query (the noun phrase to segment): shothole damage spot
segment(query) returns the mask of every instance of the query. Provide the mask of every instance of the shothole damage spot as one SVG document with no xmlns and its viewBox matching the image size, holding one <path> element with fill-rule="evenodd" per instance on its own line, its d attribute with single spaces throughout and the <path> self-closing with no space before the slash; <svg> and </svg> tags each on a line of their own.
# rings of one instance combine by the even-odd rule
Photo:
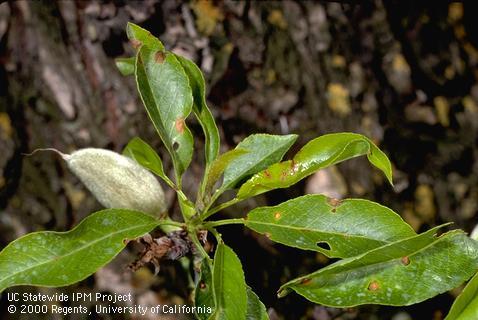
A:
<svg viewBox="0 0 478 320">
<path fill-rule="evenodd" d="M 402 264 L 406 266 L 410 264 L 410 260 L 408 256 L 405 256 L 401 258 L 401 260 Z"/>
<path fill-rule="evenodd" d="M 380 286 L 378 282 L 376 281 L 372 281 L 368 286 L 368 290 L 371 291 L 376 291 L 380 289 Z"/>
<path fill-rule="evenodd" d="M 329 198 L 328 197 L 327 202 L 331 207 L 332 205 L 331 211 L 332 213 L 336 213 L 337 209 L 337 207 L 341 205 L 343 201 L 343 200 L 338 199 L 334 198 Z"/>
<path fill-rule="evenodd" d="M 298 166 L 297 166 L 295 161 L 293 160 L 291 160 L 290 168 L 291 174 L 292 175 L 298 172 Z"/>
<path fill-rule="evenodd" d="M 180 117 L 181 118 L 176 119 L 175 123 L 175 127 L 176 131 L 180 134 L 183 134 L 184 132 L 185 125 L 184 118 Z"/>
<path fill-rule="evenodd" d="M 138 49 L 142 44 L 142 42 L 136 39 L 131 39 L 130 41 L 132 45 L 135 49 Z"/>
<path fill-rule="evenodd" d="M 331 248 L 329 244 L 327 242 L 323 241 L 318 241 L 316 245 L 320 248 L 324 250 L 329 250 L 327 251 L 331 250 Z"/>
<path fill-rule="evenodd" d="M 164 61 L 166 57 L 166 56 L 165 52 L 161 51 L 162 50 L 156 52 L 154 58 L 156 63 L 162 64 Z"/>
</svg>

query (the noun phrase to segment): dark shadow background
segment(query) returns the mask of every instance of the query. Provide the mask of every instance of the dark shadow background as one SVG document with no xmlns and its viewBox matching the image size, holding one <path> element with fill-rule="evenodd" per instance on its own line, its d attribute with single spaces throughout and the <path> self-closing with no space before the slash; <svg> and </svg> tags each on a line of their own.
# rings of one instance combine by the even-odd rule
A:
<svg viewBox="0 0 478 320">
<path fill-rule="evenodd" d="M 41 153 L 28 157 L 21 155 L 37 148 L 52 147 L 67 152 L 90 146 L 121 151 L 130 138 L 138 135 L 153 145 L 160 153 L 167 169 L 171 169 L 170 162 L 139 101 L 132 78 L 123 78 L 115 68 L 114 58 L 131 56 L 133 51 L 126 38 L 125 27 L 128 20 L 139 24 L 160 38 L 167 48 L 194 59 L 205 73 L 209 90 L 208 101 L 219 127 L 225 152 L 251 133 L 301 134 L 292 153 L 313 137 L 329 132 L 352 131 L 368 135 L 387 153 L 394 165 L 395 189 L 387 185 L 383 177 L 363 159 L 356 159 L 329 170 L 322 171 L 290 189 L 271 192 L 222 213 L 223 217 L 243 216 L 253 206 L 277 203 L 305 192 L 325 193 L 338 197 L 362 197 L 383 203 L 395 210 L 418 231 L 449 221 L 470 233 L 476 223 L 478 206 L 478 154 L 477 149 L 478 117 L 478 29 L 475 2 L 363 1 L 359 4 L 310 1 L 239 1 L 187 1 L 8 1 L 0 5 L 0 247 L 28 232 L 43 230 L 68 230 L 88 214 L 101 207 L 54 153 Z M 313 271 L 327 263 L 323 256 L 272 244 L 266 239 L 236 226 L 221 229 L 225 239 L 241 257 L 247 280 L 270 310 L 272 319 L 443 319 L 457 292 L 447 293 L 415 306 L 403 308 L 368 306 L 344 310 L 316 306 L 294 295 L 278 300 L 275 293 L 280 284 L 293 277 Z M 135 250 L 128 250 L 109 265 L 78 285 L 56 289 L 21 287 L 13 291 L 70 292 L 133 292 L 137 303 L 182 303 L 188 300 L 186 276 L 176 263 L 166 263 L 157 278 L 147 267 L 132 275 L 124 269 L 135 257 Z M 191 195 L 201 176 L 203 139 L 198 123 L 191 119 L 189 126 L 197 135 L 197 155 L 185 179 L 186 192 Z M 171 212 L 178 212 L 172 192 L 168 192 Z M 3 311 L 7 303 L 3 294 L 0 306 Z M 21 319 L 2 314 L 2 319 Z"/>
</svg>

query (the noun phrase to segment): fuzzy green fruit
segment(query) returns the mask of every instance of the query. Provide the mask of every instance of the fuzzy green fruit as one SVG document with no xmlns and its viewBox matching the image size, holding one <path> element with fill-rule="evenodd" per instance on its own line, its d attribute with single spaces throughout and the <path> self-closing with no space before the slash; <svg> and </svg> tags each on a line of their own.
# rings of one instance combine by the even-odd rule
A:
<svg viewBox="0 0 478 320">
<path fill-rule="evenodd" d="M 120 208 L 137 210 L 152 214 L 159 215 L 166 211 L 166 205 L 164 193 L 158 181 L 154 175 L 146 169 L 131 159 L 109 150 L 94 148 L 86 148 L 75 151 L 70 155 L 61 155 L 67 163 L 69 168 L 85 185 L 102 205 L 108 208 Z"/>
</svg>

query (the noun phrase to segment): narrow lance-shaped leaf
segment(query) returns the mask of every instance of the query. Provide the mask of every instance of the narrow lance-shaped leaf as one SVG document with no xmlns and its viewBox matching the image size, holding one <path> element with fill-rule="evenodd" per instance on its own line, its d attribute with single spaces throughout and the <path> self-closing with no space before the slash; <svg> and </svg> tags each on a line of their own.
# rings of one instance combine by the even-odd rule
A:
<svg viewBox="0 0 478 320">
<path fill-rule="evenodd" d="M 248 153 L 248 151 L 240 148 L 235 148 L 237 149 L 230 150 L 222 154 L 212 162 L 212 163 L 206 177 L 205 189 L 205 193 L 208 194 L 211 192 L 213 187 L 220 178 L 226 168 L 230 163 L 232 161 L 242 155 Z"/>
<path fill-rule="evenodd" d="M 367 155 L 368 160 L 376 167 L 384 173 L 390 183 L 392 183 L 392 171 L 390 162 L 385 154 L 367 138 L 362 135 L 353 133 L 337 133 L 324 135 L 313 140 L 308 143 L 290 160 L 271 165 L 270 167 L 256 174 L 243 184 L 237 193 L 237 198 L 243 199 L 275 189 L 288 187 L 294 184 L 318 170 L 325 168 L 355 157 L 363 155 Z"/>
<path fill-rule="evenodd" d="M 138 49 L 142 46 L 146 46 L 153 50 L 165 50 L 164 46 L 159 39 L 153 36 L 149 31 L 144 29 L 137 25 L 129 22 L 126 29 L 128 37 L 132 44 L 135 49 Z M 135 57 L 130 57 L 128 58 L 119 58 L 115 59 L 115 63 L 122 75 L 126 76 L 134 74 L 135 68 Z"/>
<path fill-rule="evenodd" d="M 283 156 L 295 141 L 297 139 L 297 135 L 282 135 L 256 134 L 247 137 L 236 146 L 236 149 L 242 149 L 249 152 L 235 159 L 229 163 L 224 172 L 224 178 L 223 183 L 220 189 L 222 191 L 236 187 L 236 185 L 244 179 L 256 173 L 281 160 Z"/>
<path fill-rule="evenodd" d="M 216 310 L 213 319 L 222 320 L 246 320 L 247 300 L 246 286 L 241 263 L 236 254 L 227 246 L 223 243 L 219 243 L 216 250 L 214 259 L 213 278 L 214 295 L 216 300 Z"/>
<path fill-rule="evenodd" d="M 189 85 L 189 81 L 181 65 L 174 54 L 160 50 L 153 50 L 146 46 L 142 46 L 137 55 L 135 72 L 139 92 L 148 114 L 167 149 L 171 155 L 175 169 L 178 184 L 180 184 L 180 177 L 189 165 L 192 157 L 193 149 L 193 138 L 191 133 L 185 122 L 186 118 L 191 112 L 193 101 L 191 89 Z"/>
<path fill-rule="evenodd" d="M 478 319 L 478 274 L 475 275 L 469 282 L 461 293 L 457 298 L 451 307 L 450 311 L 445 320 L 461 320 Z"/>
<path fill-rule="evenodd" d="M 126 76 L 134 74 L 135 62 L 135 57 L 132 57 L 128 58 L 119 58 L 115 59 L 115 62 L 116 66 L 123 76 Z"/>
<path fill-rule="evenodd" d="M 282 286 L 279 291 L 279 296 L 284 296 L 291 290 L 318 304 L 337 307 L 349 307 L 365 304 L 378 304 L 399 306 L 417 303 L 456 287 L 472 276 L 478 267 L 478 244 L 460 231 L 449 232 L 439 237 L 434 236 L 439 227 L 419 235 L 383 246 L 358 256 L 342 260 L 313 273 L 291 281 Z"/>
<path fill-rule="evenodd" d="M 258 297 L 248 285 L 247 288 L 247 309 L 246 320 L 269 320 L 269 316 L 268 315 L 265 307 Z"/>
<path fill-rule="evenodd" d="M 194 99 L 193 110 L 203 129 L 205 136 L 205 146 L 206 164 L 209 165 L 215 160 L 218 155 L 220 144 L 220 139 L 218 130 L 212 114 L 207 105 L 206 100 L 205 81 L 201 71 L 195 63 L 186 58 L 180 56 L 176 56 L 183 67 L 185 72 L 189 78 L 189 82 L 191 87 Z"/>
<path fill-rule="evenodd" d="M 123 155 L 135 160 L 138 163 L 160 177 L 169 184 L 170 180 L 164 172 L 163 165 L 161 159 L 154 149 L 148 144 L 139 137 L 135 137 L 129 142 L 123 151 Z"/>
<path fill-rule="evenodd" d="M 368 200 L 356 199 L 348 199 L 341 201 L 330 199 L 322 195 L 308 195 L 293 199 L 276 206 L 268 207 L 259 207 L 249 212 L 245 225 L 259 233 L 266 234 L 272 240 L 290 246 L 306 250 L 320 251 L 328 257 L 341 258 L 351 257 L 395 241 L 416 235 L 412 228 L 397 214 L 388 208 Z"/>
<path fill-rule="evenodd" d="M 195 307 L 201 307 L 201 309 L 198 308 L 195 314 L 199 320 L 206 320 L 210 318 L 216 308 L 215 301 L 213 286 L 212 271 L 212 262 L 210 258 L 205 258 L 201 263 L 200 272 L 197 279 L 194 293 L 195 299 Z M 208 306 L 212 312 L 208 314 Z M 207 311 L 205 312 L 198 312 L 200 311 Z"/>
<path fill-rule="evenodd" d="M 138 49 L 142 46 L 148 47 L 152 50 L 160 50 L 164 51 L 164 46 L 159 39 L 153 36 L 149 31 L 142 28 L 134 23 L 128 22 L 126 30 L 128 38 L 131 42 L 134 48 Z"/>
<path fill-rule="evenodd" d="M 49 231 L 30 233 L 12 242 L 0 252 L 0 292 L 9 286 L 24 285 L 31 285 L 53 287 L 69 285 L 84 279 L 106 264 L 118 254 L 127 245 L 125 240 L 134 239 L 145 234 L 159 225 L 161 221 L 141 212 L 121 209 L 107 209 L 93 214 L 84 219 L 80 224 L 70 231 L 66 232 L 53 232 Z"/>
</svg>

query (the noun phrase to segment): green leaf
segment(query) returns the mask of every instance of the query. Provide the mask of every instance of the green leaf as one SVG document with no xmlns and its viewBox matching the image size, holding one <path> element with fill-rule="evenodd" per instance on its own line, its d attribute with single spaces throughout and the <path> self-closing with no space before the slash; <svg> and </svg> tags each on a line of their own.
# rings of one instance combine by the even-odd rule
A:
<svg viewBox="0 0 478 320">
<path fill-rule="evenodd" d="M 268 207 L 258 207 L 249 213 L 245 222 L 246 226 L 257 232 L 267 235 L 271 240 L 290 246 L 306 250 L 312 250 L 321 252 L 329 257 L 345 258 L 354 256 L 395 241 L 416 235 L 412 228 L 397 214 L 390 209 L 374 202 L 360 199 L 348 199 L 341 201 L 330 199 L 323 195 L 308 195 L 293 199 L 276 206 Z"/>
<path fill-rule="evenodd" d="M 457 298 L 453 304 L 448 315 L 444 320 L 459 320 L 478 319 L 478 274 L 475 275 L 469 282 L 461 293 Z"/>
<path fill-rule="evenodd" d="M 128 22 L 126 30 L 128 38 L 132 43 L 136 50 L 143 46 L 148 47 L 149 49 L 157 51 L 158 50 L 164 51 L 165 50 L 164 46 L 159 39 L 155 37 L 148 31 L 133 23 Z"/>
<path fill-rule="evenodd" d="M 53 287 L 69 285 L 84 279 L 109 262 L 125 247 L 125 240 L 134 239 L 150 231 L 160 224 L 160 221 L 146 214 L 136 211 L 120 209 L 107 209 L 93 214 L 84 219 L 80 224 L 70 231 L 66 232 L 53 232 L 49 231 L 30 233 L 12 242 L 0 252 L 0 292 L 9 286 L 24 285 L 31 285 Z"/>
<path fill-rule="evenodd" d="M 126 76 L 134 74 L 135 62 L 135 57 L 131 57 L 129 58 L 119 58 L 115 59 L 115 62 L 116 66 L 119 70 L 123 76 Z"/>
<path fill-rule="evenodd" d="M 123 151 L 123 155 L 128 157 L 134 160 L 141 165 L 157 175 L 167 182 L 170 181 L 164 172 L 163 165 L 160 157 L 152 147 L 139 137 L 132 138 Z"/>
<path fill-rule="evenodd" d="M 267 313 L 266 309 L 264 305 L 260 300 L 259 298 L 252 290 L 248 285 L 247 287 L 247 309 L 246 320 L 269 320 L 269 317 Z"/>
<path fill-rule="evenodd" d="M 194 62 L 186 58 L 180 56 L 176 56 L 183 67 L 185 72 L 189 78 L 189 82 L 193 93 L 194 101 L 193 110 L 205 134 L 205 146 L 206 164 L 209 165 L 215 160 L 218 155 L 220 144 L 220 139 L 218 129 L 210 110 L 209 109 L 206 102 L 205 89 L 205 81 L 201 71 Z"/>
<path fill-rule="evenodd" d="M 146 46 L 142 46 L 137 55 L 136 66 L 136 79 L 140 95 L 150 118 L 167 149 L 171 155 L 175 169 L 177 182 L 179 185 L 181 175 L 186 169 L 191 161 L 193 150 L 193 138 L 189 129 L 186 125 L 185 120 L 191 111 L 193 103 L 193 99 L 189 81 L 181 65 L 174 54 L 159 50 L 152 50 Z"/>
<path fill-rule="evenodd" d="M 247 300 L 246 286 L 241 263 L 235 253 L 227 246 L 223 243 L 219 243 L 216 250 L 214 259 L 213 278 L 214 293 L 216 300 L 216 311 L 213 319 L 230 320 L 246 320 Z"/>
<path fill-rule="evenodd" d="M 279 296 L 284 296 L 291 290 L 318 304 L 337 307 L 350 307 L 365 304 L 376 304 L 400 306 L 417 303 L 449 290 L 458 286 L 474 274 L 478 267 L 478 246 L 477 242 L 469 238 L 461 231 L 451 231 L 436 238 L 437 227 L 422 234 L 386 245 L 357 256 L 341 260 L 318 271 L 291 281 L 283 285 L 279 291 Z"/>
<path fill-rule="evenodd" d="M 209 194 L 215 184 L 219 179 L 230 162 L 242 155 L 248 153 L 248 151 L 240 148 L 235 148 L 237 149 L 230 150 L 222 154 L 217 158 L 212 163 L 206 177 L 205 192 L 207 194 Z"/>
<path fill-rule="evenodd" d="M 243 199 L 275 189 L 288 187 L 294 184 L 318 170 L 331 166 L 352 158 L 363 155 L 367 155 L 368 160 L 376 167 L 384 173 L 390 183 L 392 184 L 392 173 L 391 164 L 386 155 L 372 143 L 369 139 L 362 135 L 353 133 L 335 133 L 321 136 L 309 142 L 290 160 L 274 164 L 265 170 L 256 174 L 242 185 L 237 194 L 237 198 Z"/>
<path fill-rule="evenodd" d="M 223 184 L 220 188 L 222 191 L 233 188 L 242 180 L 256 173 L 281 160 L 283 156 L 295 141 L 297 139 L 297 135 L 281 135 L 255 134 L 247 137 L 236 146 L 236 149 L 242 149 L 248 151 L 248 153 L 235 159 L 229 163 L 224 172 L 224 177 Z"/>
<path fill-rule="evenodd" d="M 209 258 L 205 258 L 201 263 L 200 272 L 198 279 L 196 283 L 194 295 L 195 295 L 195 306 L 205 308 L 210 307 L 213 313 L 216 307 L 213 288 L 212 271 L 212 262 Z M 202 320 L 206 320 L 211 317 L 211 313 L 202 313 L 196 312 L 195 314 L 198 319 Z"/>
</svg>

